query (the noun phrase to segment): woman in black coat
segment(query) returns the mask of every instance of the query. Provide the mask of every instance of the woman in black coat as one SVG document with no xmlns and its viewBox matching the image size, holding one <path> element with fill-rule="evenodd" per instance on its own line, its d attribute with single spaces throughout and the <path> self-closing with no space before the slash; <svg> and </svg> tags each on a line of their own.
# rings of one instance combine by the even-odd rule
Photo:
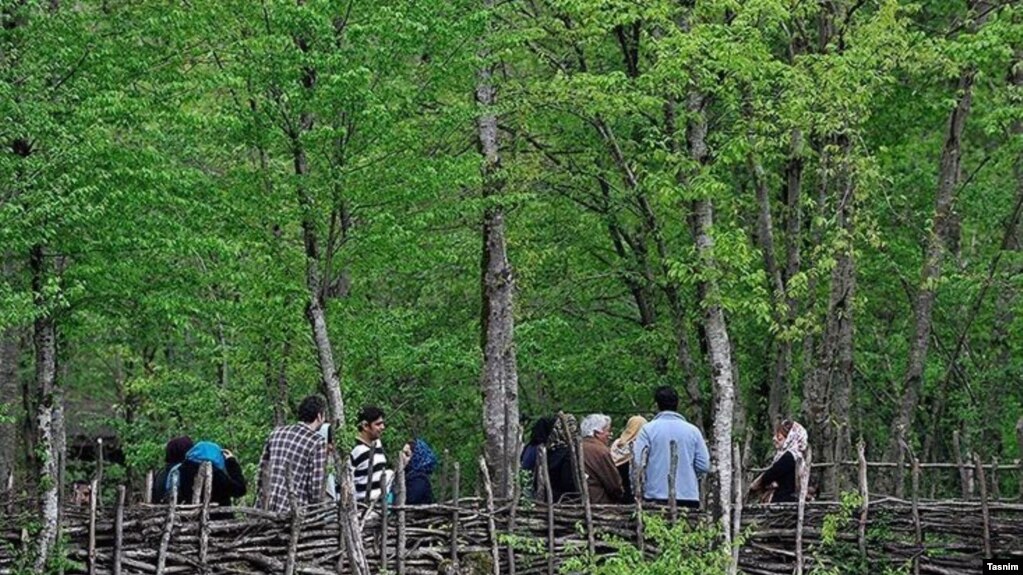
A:
<svg viewBox="0 0 1023 575">
<path fill-rule="evenodd" d="M 807 449 L 808 437 L 806 430 L 797 422 L 786 420 L 779 427 L 774 436 L 774 442 L 776 450 L 771 466 L 758 477 L 750 486 L 750 494 L 760 494 L 760 503 L 798 502 L 800 486 L 809 480 L 809 471 L 803 464 Z"/>
</svg>

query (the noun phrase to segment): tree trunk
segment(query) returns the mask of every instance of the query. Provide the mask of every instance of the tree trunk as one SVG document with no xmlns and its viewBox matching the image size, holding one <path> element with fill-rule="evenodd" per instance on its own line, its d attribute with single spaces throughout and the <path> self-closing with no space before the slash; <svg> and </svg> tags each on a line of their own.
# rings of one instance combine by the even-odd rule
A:
<svg viewBox="0 0 1023 575">
<path fill-rule="evenodd" d="M 300 116 L 297 129 L 290 131 L 288 135 L 291 142 L 294 171 L 297 177 L 297 194 L 302 213 L 302 229 L 306 260 L 306 276 L 307 300 L 305 314 L 311 329 L 321 376 L 321 387 L 326 396 L 331 414 L 331 422 L 338 429 L 344 429 L 345 421 L 344 406 L 340 382 L 339 369 L 335 362 L 323 301 L 323 289 L 320 268 L 321 261 L 316 221 L 316 206 L 308 187 L 309 166 L 303 136 L 313 129 L 314 120 L 311 114 L 304 112 Z M 304 67 L 301 80 L 303 88 L 309 92 L 315 90 L 317 79 L 316 70 Z M 309 43 L 303 38 L 299 37 L 294 40 L 301 52 L 309 52 Z M 300 0 L 299 5 L 305 4 Z"/>
<path fill-rule="evenodd" d="M 801 130 L 794 129 L 791 134 L 790 155 L 785 169 L 786 177 L 786 189 L 784 218 L 786 257 L 783 279 L 785 294 L 785 328 L 791 328 L 799 314 L 799 301 L 788 292 L 789 285 L 794 276 L 801 271 L 802 211 L 803 137 Z M 773 427 L 789 416 L 789 404 L 791 393 L 791 373 L 793 358 L 793 339 L 789 333 L 778 341 L 769 397 L 768 412 Z"/>
<path fill-rule="evenodd" d="M 719 299 L 720 295 L 715 277 L 717 266 L 714 250 L 713 225 L 713 208 L 709 199 L 699 199 L 692 202 L 692 217 L 693 235 L 697 251 L 700 276 L 708 279 L 703 282 L 701 305 L 704 311 L 704 320 L 714 395 L 712 455 L 716 466 L 717 508 L 727 544 L 731 542 L 732 473 L 732 431 L 734 412 L 734 396 L 735 384 L 733 380 L 731 347 L 723 310 Z M 708 157 L 706 141 L 707 127 L 704 111 L 705 100 L 702 95 L 695 93 L 688 96 L 687 111 L 690 118 L 686 134 L 690 157 L 699 165 L 703 165 Z"/>
<path fill-rule="evenodd" d="M 32 248 L 30 262 L 32 285 L 37 315 L 34 325 L 34 341 L 37 402 L 36 424 L 37 428 L 39 465 L 38 508 L 42 525 L 38 538 L 36 559 L 34 566 L 36 572 L 43 572 L 49 560 L 58 536 L 59 504 L 59 472 L 60 458 L 56 448 L 58 430 L 54 420 L 59 397 L 56 388 L 56 327 L 44 291 L 47 281 L 48 267 L 43 247 L 38 244 Z"/>
<path fill-rule="evenodd" d="M 838 226 L 836 263 L 831 275 L 825 326 L 812 377 L 808 378 L 804 393 L 804 421 L 808 426 L 813 451 L 822 455 L 823 462 L 837 461 L 849 446 L 850 432 L 848 428 L 853 369 L 853 314 L 856 283 L 853 240 L 854 236 L 855 177 L 848 138 L 840 138 L 843 157 L 835 187 L 835 216 Z M 828 469 L 826 485 L 828 489 L 838 489 L 838 467 Z"/>
<path fill-rule="evenodd" d="M 902 398 L 897 416 L 892 423 L 891 436 L 886 455 L 887 460 L 899 463 L 896 481 L 901 481 L 901 465 L 903 461 L 903 450 L 900 445 L 909 438 L 919 399 L 930 341 L 933 308 L 945 253 L 944 239 L 948 237 L 948 229 L 952 222 L 952 210 L 956 192 L 961 176 L 962 135 L 972 102 L 972 89 L 975 72 L 970 68 L 961 73 L 957 86 L 957 104 L 948 119 L 946 137 L 942 150 L 938 184 L 933 221 L 929 232 L 918 291 L 914 305 L 914 317 L 908 364 L 903 380 Z"/>
<path fill-rule="evenodd" d="M 482 329 L 483 372 L 481 380 L 485 442 L 484 450 L 487 463 L 492 472 L 497 489 L 496 496 L 506 498 L 512 495 L 518 470 L 520 441 L 517 366 L 514 338 L 514 321 L 513 310 L 514 278 L 507 254 L 505 238 L 504 208 L 496 201 L 486 209 L 482 230 L 483 246 L 481 267 Z M 494 65 L 488 62 L 490 55 L 486 48 L 481 55 L 482 62 L 477 74 L 476 99 L 481 111 L 476 123 L 479 150 L 483 160 L 483 197 L 496 198 L 501 195 L 503 186 L 498 135 L 497 118 L 493 110 L 497 100 L 497 90 L 493 83 Z M 494 8 L 495 0 L 483 0 L 484 7 L 488 12 Z"/>
</svg>

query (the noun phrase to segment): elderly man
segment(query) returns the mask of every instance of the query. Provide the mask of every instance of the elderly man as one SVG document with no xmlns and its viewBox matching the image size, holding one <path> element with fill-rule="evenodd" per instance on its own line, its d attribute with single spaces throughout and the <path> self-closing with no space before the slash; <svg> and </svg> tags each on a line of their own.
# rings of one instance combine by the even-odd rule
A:
<svg viewBox="0 0 1023 575">
<path fill-rule="evenodd" d="M 603 414 L 591 414 L 583 419 L 580 429 L 583 438 L 582 445 L 585 469 L 587 477 L 586 483 L 590 502 L 594 504 L 620 503 L 623 495 L 623 488 L 620 475 L 613 461 L 608 445 L 611 434 L 611 418 Z"/>
</svg>

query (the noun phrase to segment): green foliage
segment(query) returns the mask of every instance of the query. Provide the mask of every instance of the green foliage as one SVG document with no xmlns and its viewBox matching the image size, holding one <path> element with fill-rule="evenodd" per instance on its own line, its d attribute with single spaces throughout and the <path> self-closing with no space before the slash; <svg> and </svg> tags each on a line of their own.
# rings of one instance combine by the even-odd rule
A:
<svg viewBox="0 0 1023 575">
<path fill-rule="evenodd" d="M 605 539 L 615 550 L 614 554 L 594 557 L 587 554 L 570 558 L 563 563 L 561 573 L 585 573 L 593 575 L 722 575 L 728 573 L 731 559 L 731 551 L 727 546 L 722 545 L 717 527 L 705 524 L 690 526 L 685 520 L 671 527 L 662 517 L 646 515 L 643 517 L 645 532 L 651 545 L 659 550 L 653 556 L 643 553 L 631 543 L 613 537 Z"/>
</svg>

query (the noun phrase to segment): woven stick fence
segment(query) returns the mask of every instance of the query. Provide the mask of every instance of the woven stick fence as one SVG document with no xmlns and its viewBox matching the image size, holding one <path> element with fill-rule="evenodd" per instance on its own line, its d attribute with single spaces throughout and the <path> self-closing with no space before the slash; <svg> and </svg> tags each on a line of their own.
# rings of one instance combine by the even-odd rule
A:
<svg viewBox="0 0 1023 575">
<path fill-rule="evenodd" d="M 63 529 L 74 565 L 68 573 L 109 574 L 178 574 L 293 573 L 315 575 L 353 572 L 347 564 L 335 505 L 308 506 L 301 514 L 273 514 L 249 508 L 206 508 L 202 505 L 124 507 L 120 500 L 114 509 L 66 508 Z M 475 497 L 427 506 L 391 506 L 388 516 L 369 517 L 362 532 L 372 574 L 388 570 L 400 574 L 495 573 L 495 557 L 501 573 L 544 574 L 555 572 L 566 558 L 586 552 L 591 543 L 583 525 L 593 525 L 593 546 L 598 555 L 614 552 L 609 536 L 636 544 L 642 533 L 633 506 L 599 506 L 555 505 L 551 514 L 546 505 L 527 501 L 514 504 L 514 529 L 510 532 L 512 504 Z M 885 499 L 871 502 L 867 508 L 865 556 L 858 556 L 859 510 L 844 509 L 836 503 L 812 502 L 805 504 L 802 542 L 809 567 L 849 560 L 853 554 L 870 566 L 870 572 L 913 564 L 924 574 L 977 573 L 985 554 L 1023 558 L 1023 505 L 990 503 L 985 514 L 978 502 L 918 502 L 915 509 L 911 502 Z M 745 507 L 741 523 L 748 536 L 738 553 L 740 571 L 750 574 L 791 574 L 795 566 L 797 504 Z M 20 526 L 27 517 L 7 517 L 0 528 L 0 573 L 14 573 L 20 550 L 31 548 Z M 679 510 L 679 521 L 695 524 L 703 517 L 698 513 Z M 644 512 L 669 518 L 670 508 L 647 504 Z M 647 537 L 643 545 L 650 556 L 657 553 L 656 542 Z M 834 542 L 824 546 L 822 536 L 830 528 Z"/>
</svg>

